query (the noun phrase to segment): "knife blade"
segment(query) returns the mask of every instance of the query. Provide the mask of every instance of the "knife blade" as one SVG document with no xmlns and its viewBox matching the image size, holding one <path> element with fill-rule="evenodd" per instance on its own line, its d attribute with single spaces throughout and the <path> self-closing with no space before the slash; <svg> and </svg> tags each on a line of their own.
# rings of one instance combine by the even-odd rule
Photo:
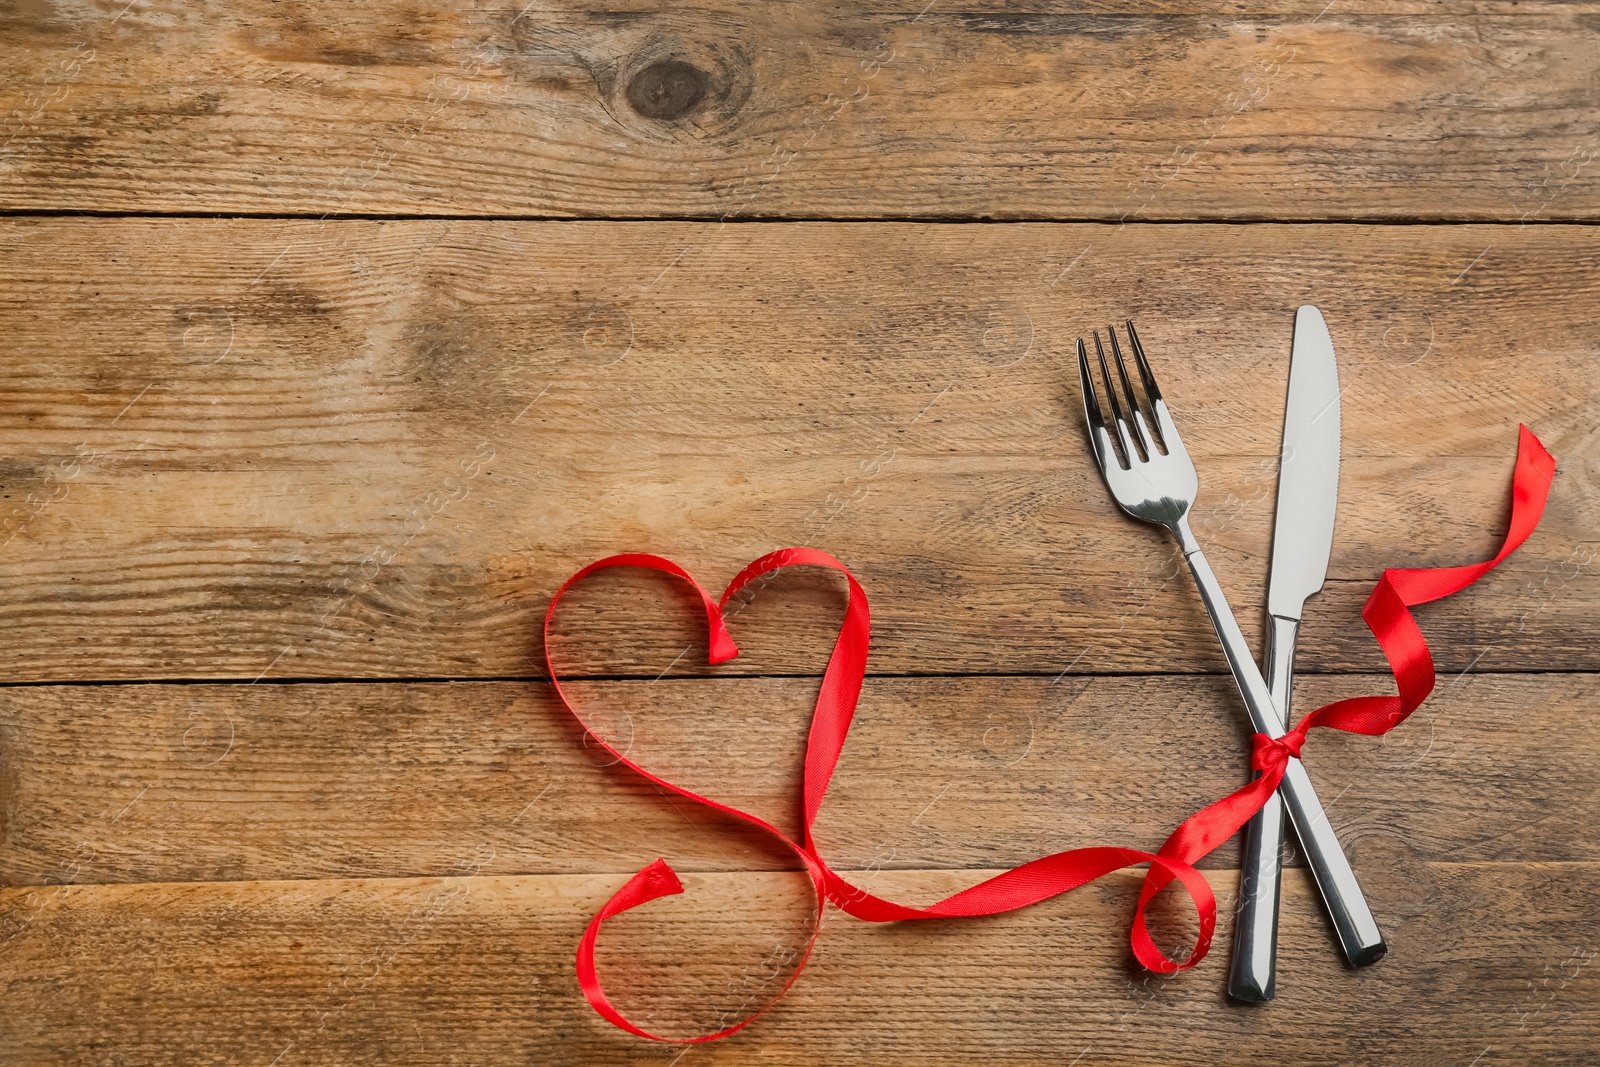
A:
<svg viewBox="0 0 1600 1067">
<path fill-rule="evenodd" d="M 1275 617 L 1299 621 L 1305 601 L 1323 587 L 1330 557 L 1337 501 L 1340 449 L 1340 394 L 1334 350 L 1323 316 L 1315 306 L 1303 305 L 1296 314 L 1280 464 L 1268 600 L 1268 612 Z"/>
<path fill-rule="evenodd" d="M 1269 619 L 1263 673 L 1283 722 L 1287 727 L 1295 640 L 1305 601 L 1321 589 L 1326 578 L 1336 514 L 1340 445 L 1340 393 L 1334 349 L 1323 316 L 1315 306 L 1303 305 L 1296 314 L 1280 464 L 1268 600 Z M 1375 962 L 1386 948 L 1353 872 L 1312 789 L 1296 791 L 1304 800 L 1284 804 L 1283 794 L 1275 795 L 1247 825 L 1229 994 L 1239 1000 L 1266 1001 L 1275 996 L 1275 960 L 1285 809 L 1301 837 L 1315 836 L 1321 840 L 1321 862 L 1312 856 L 1312 868 L 1347 958 L 1356 967 Z M 1305 776 L 1301 761 L 1292 759 L 1286 775 Z"/>
</svg>

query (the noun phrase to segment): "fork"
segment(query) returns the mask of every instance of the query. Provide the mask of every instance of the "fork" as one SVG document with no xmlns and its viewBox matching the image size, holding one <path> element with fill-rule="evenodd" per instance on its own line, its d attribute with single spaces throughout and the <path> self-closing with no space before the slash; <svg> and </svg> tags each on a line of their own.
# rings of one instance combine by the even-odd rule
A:
<svg viewBox="0 0 1600 1067">
<path fill-rule="evenodd" d="M 1115 439 L 1100 405 L 1084 340 L 1076 341 L 1085 410 L 1095 460 L 1114 499 L 1121 509 L 1138 519 L 1165 527 L 1180 545 L 1256 731 L 1277 738 L 1287 730 L 1219 584 L 1189 526 L 1188 514 L 1199 489 L 1196 470 L 1178 435 L 1130 319 L 1124 323 L 1154 428 L 1137 402 L 1114 327 L 1107 327 L 1122 395 L 1120 399 L 1097 330 L 1092 334 L 1112 416 Z M 1368 964 L 1384 953 L 1381 937 L 1351 942 L 1339 917 L 1360 903 L 1361 912 L 1368 915 L 1355 882 L 1347 860 L 1328 820 L 1324 816 L 1295 822 L 1303 846 L 1353 965 Z M 1320 815 L 1323 810 L 1308 777 L 1302 772 L 1286 775 L 1281 786 L 1292 808 Z"/>
</svg>

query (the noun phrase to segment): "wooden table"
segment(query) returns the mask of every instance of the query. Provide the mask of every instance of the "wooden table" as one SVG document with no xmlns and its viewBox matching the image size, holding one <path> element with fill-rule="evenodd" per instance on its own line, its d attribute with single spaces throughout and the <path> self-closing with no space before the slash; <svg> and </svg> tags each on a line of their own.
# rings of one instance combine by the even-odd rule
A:
<svg viewBox="0 0 1600 1067">
<path fill-rule="evenodd" d="M 416 5 L 19 0 L 0 11 L 0 264 L 3 695 L 0 702 L 0 1060 L 7 1064 L 912 1063 L 1592 1063 L 1600 1036 L 1600 812 L 1594 715 L 1600 303 L 1600 3 L 1295 0 L 1259 15 L 1153 0 L 1111 6 L 998 3 Z M 732 1020 L 774 991 L 803 939 L 810 896 L 790 857 L 611 766 L 583 740 L 542 679 L 541 613 L 566 574 L 614 550 L 668 554 L 716 586 L 770 548 L 812 543 L 848 562 L 873 598 L 874 653 L 858 719 L 818 828 L 830 861 L 876 890 L 922 902 L 1038 855 L 1091 842 L 1152 848 L 1185 816 L 1245 779 L 1248 729 L 1197 598 L 1160 535 L 1117 514 L 1086 456 L 1071 348 L 1078 334 L 1128 315 L 1138 320 L 1203 476 L 1196 528 L 1251 635 L 1261 622 L 1293 308 L 1307 301 L 1327 314 L 1344 384 L 1341 507 L 1328 588 L 1311 603 L 1301 644 L 1299 707 L 1391 686 L 1358 608 L 1383 567 L 1476 561 L 1499 541 L 1518 421 L 1527 421 L 1562 463 L 1543 526 L 1510 562 L 1468 593 L 1418 611 L 1440 669 L 1433 699 L 1386 739 L 1317 735 L 1306 758 L 1391 943 L 1390 958 L 1360 973 L 1343 968 L 1303 866 L 1286 872 L 1278 1000 L 1253 1008 L 1224 997 L 1237 846 L 1206 861 L 1225 913 L 1212 957 L 1172 979 L 1137 971 L 1125 942 L 1137 871 L 1022 912 L 980 921 L 873 926 L 830 912 L 811 968 L 779 1008 L 734 1040 L 687 1050 L 628 1039 L 584 1005 L 571 958 L 587 918 L 635 869 L 666 856 L 689 888 L 612 923 L 599 962 L 621 1005 L 648 1027 L 689 1034 Z M 668 777 L 795 827 L 805 721 L 843 600 L 838 579 L 802 573 L 767 585 L 731 624 L 745 654 L 712 670 L 683 599 L 644 575 L 605 575 L 576 593 L 555 642 L 601 732 Z M 1174 903 L 1159 933 L 1174 952 L 1194 930 Z"/>
</svg>

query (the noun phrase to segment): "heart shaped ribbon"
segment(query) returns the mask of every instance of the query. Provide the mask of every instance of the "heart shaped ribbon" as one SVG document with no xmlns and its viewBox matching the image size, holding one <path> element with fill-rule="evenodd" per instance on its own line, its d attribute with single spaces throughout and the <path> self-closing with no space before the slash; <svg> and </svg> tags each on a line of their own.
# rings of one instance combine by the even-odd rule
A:
<svg viewBox="0 0 1600 1067">
<path fill-rule="evenodd" d="M 646 554 L 617 554 L 588 565 L 567 579 L 552 598 L 543 624 L 546 662 L 556 694 L 593 739 L 621 764 L 665 790 L 748 823 L 792 850 L 813 883 L 816 907 L 807 944 L 784 985 L 755 1011 L 727 1028 L 691 1037 L 662 1037 L 635 1026 L 610 1003 L 596 973 L 594 955 L 599 929 L 608 918 L 663 896 L 683 892 L 682 884 L 664 860 L 657 859 L 619 889 L 589 923 L 579 943 L 576 964 L 580 987 L 594 1009 L 617 1027 L 646 1039 L 687 1043 L 713 1041 L 743 1030 L 780 1000 L 801 974 L 817 938 L 826 899 L 854 917 L 874 922 L 991 915 L 1038 903 L 1133 864 L 1150 863 L 1133 917 L 1130 939 L 1135 956 L 1146 969 L 1166 973 L 1194 966 L 1207 954 L 1215 927 L 1216 903 L 1209 885 L 1192 864 L 1225 842 L 1258 810 L 1277 787 L 1290 757 L 1297 756 L 1309 730 L 1318 726 L 1371 735 L 1383 734 L 1404 720 L 1430 692 L 1435 678 L 1430 653 L 1408 607 L 1446 596 L 1468 586 L 1511 554 L 1537 526 L 1553 479 L 1556 462 L 1523 425 L 1513 482 L 1511 522 L 1499 553 L 1490 561 L 1461 567 L 1386 571 L 1363 608 L 1363 617 L 1384 650 L 1397 681 L 1399 695 L 1351 698 L 1314 710 L 1279 740 L 1254 734 L 1253 766 L 1263 774 L 1247 785 L 1189 818 L 1171 834 L 1157 853 L 1112 846 L 1079 848 L 1033 860 L 926 907 L 905 906 L 861 890 L 832 870 L 822 856 L 812 828 L 846 739 L 865 674 L 870 630 L 869 602 L 855 577 L 832 555 L 809 547 L 772 552 L 744 567 L 715 602 L 687 571 L 663 557 Z M 563 690 L 550 653 L 550 624 L 561 598 L 575 584 L 600 569 L 638 567 L 660 571 L 688 583 L 700 597 L 707 618 L 710 664 L 725 662 L 739 653 L 725 626 L 724 609 L 730 599 L 757 577 L 791 566 L 819 566 L 841 572 L 848 586 L 844 615 L 817 697 L 807 744 L 802 793 L 802 835 L 799 842 L 761 818 L 676 785 L 638 765 L 595 734 Z M 1170 959 L 1152 941 L 1145 922 L 1146 907 L 1156 894 L 1175 879 L 1185 888 L 1200 918 L 1196 946 L 1181 963 Z"/>
</svg>

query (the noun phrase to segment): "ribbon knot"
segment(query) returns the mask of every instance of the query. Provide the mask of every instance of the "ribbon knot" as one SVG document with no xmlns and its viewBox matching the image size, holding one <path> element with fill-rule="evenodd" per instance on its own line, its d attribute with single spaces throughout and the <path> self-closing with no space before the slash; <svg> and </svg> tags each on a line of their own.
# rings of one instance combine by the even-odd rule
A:
<svg viewBox="0 0 1600 1067">
<path fill-rule="evenodd" d="M 1306 735 L 1297 728 L 1277 738 L 1259 732 L 1252 736 L 1252 765 L 1254 769 L 1263 773 L 1276 770 L 1286 765 L 1289 758 L 1299 758 Z"/>
</svg>

